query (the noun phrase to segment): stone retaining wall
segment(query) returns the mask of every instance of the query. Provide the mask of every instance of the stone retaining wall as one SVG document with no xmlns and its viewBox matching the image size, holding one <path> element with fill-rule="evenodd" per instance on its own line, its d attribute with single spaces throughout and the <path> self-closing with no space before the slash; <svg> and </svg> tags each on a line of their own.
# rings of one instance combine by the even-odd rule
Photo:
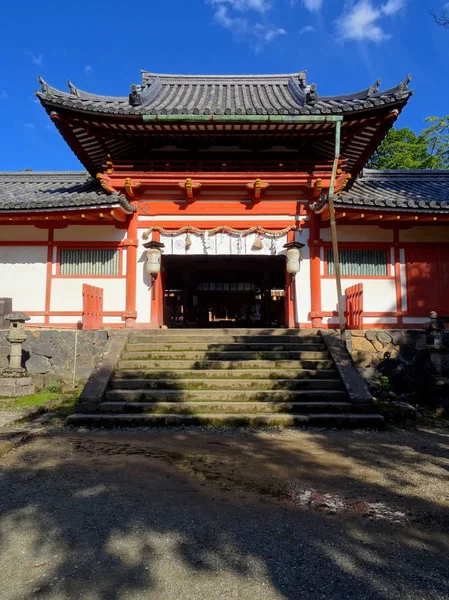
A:
<svg viewBox="0 0 449 600">
<path fill-rule="evenodd" d="M 420 396 L 423 401 L 434 393 L 439 397 L 439 392 L 431 389 L 438 378 L 444 391 L 449 383 L 449 330 L 444 336 L 444 350 L 437 357 L 437 363 L 429 351 L 425 333 L 419 330 L 373 330 L 351 331 L 352 351 L 352 357 L 359 370 L 372 389 L 382 383 L 398 393 L 407 393 L 413 396 Z"/>
<path fill-rule="evenodd" d="M 75 375 L 76 381 L 87 380 L 102 352 L 108 338 L 108 331 L 47 330 L 29 328 L 27 332 L 27 340 L 23 343 L 22 362 L 29 374 L 33 376 L 37 389 L 41 389 L 49 384 L 52 378 L 56 378 L 68 385 L 72 385 L 75 356 L 75 337 L 77 336 L 76 368 Z M 7 367 L 10 345 L 6 338 L 8 331 L 0 331 L 0 369 Z"/>
</svg>

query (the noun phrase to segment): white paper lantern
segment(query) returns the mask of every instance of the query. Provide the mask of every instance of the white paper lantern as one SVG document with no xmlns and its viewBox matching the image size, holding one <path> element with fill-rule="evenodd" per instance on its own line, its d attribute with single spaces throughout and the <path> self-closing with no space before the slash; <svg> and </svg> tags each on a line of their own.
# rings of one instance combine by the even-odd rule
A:
<svg viewBox="0 0 449 600">
<path fill-rule="evenodd" d="M 161 266 L 161 250 L 157 248 L 153 248 L 148 250 L 147 250 L 146 254 L 147 258 L 146 265 L 146 270 L 148 274 L 152 275 L 156 275 L 160 272 Z"/>
</svg>

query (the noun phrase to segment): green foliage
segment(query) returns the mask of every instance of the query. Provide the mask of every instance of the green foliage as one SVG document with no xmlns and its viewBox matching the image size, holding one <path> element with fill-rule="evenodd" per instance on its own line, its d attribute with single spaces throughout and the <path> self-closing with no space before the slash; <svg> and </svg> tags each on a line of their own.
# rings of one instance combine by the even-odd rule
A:
<svg viewBox="0 0 449 600">
<path fill-rule="evenodd" d="M 408 128 L 392 129 L 367 163 L 367 168 L 381 169 L 449 169 L 449 116 L 442 117 L 430 116 L 424 120 L 430 125 L 418 135 Z"/>
<path fill-rule="evenodd" d="M 58 393 L 53 393 L 46 390 L 30 395 L 6 401 L 0 402 L 0 410 L 15 411 L 19 412 L 38 407 L 43 406 L 48 402 L 56 399 L 61 395 Z"/>
<path fill-rule="evenodd" d="M 380 379 L 379 386 L 382 391 L 390 391 L 391 389 L 391 385 L 388 377 L 386 376 L 381 376 Z"/>
<path fill-rule="evenodd" d="M 46 389 L 46 391 L 53 393 L 61 393 L 63 388 L 63 385 L 61 381 L 56 377 L 51 376 L 53 377 L 50 378 L 50 382 Z"/>
<path fill-rule="evenodd" d="M 410 129 L 405 128 L 397 130 L 392 129 L 381 144 L 368 162 L 367 167 L 374 169 L 427 169 L 432 168 L 432 158 L 429 154 L 426 141 L 423 134 L 417 135 Z"/>
</svg>

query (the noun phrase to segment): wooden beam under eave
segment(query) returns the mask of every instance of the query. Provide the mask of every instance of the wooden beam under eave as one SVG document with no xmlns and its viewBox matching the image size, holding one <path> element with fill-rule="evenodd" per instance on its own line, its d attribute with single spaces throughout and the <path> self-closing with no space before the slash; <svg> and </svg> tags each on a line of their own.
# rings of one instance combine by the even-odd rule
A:
<svg viewBox="0 0 449 600">
<path fill-rule="evenodd" d="M 120 208 L 116 208 L 110 211 L 111 216 L 115 219 L 115 220 L 123 223 L 127 221 L 127 214 Z"/>
<path fill-rule="evenodd" d="M 363 213 L 354 213 L 352 214 L 347 214 L 346 219 L 348 221 L 360 220 L 364 220 L 365 218 L 365 214 Z"/>
<path fill-rule="evenodd" d="M 114 218 L 111 214 L 107 213 L 100 212 L 98 216 L 99 216 L 100 220 L 114 221 L 115 220 Z"/>
</svg>

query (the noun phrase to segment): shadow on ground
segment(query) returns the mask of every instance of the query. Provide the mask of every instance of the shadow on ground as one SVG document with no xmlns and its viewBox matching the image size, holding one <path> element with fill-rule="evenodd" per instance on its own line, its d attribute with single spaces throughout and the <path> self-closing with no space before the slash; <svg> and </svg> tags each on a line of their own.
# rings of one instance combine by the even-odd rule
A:
<svg viewBox="0 0 449 600">
<path fill-rule="evenodd" d="M 443 433 L 410 433 L 323 432 L 210 432 L 61 432 L 56 431 L 4 456 L 0 481 L 0 595 L 3 600 L 42 598 L 83 598 L 109 600 L 126 598 L 189 599 L 318 599 L 449 599 L 447 568 L 447 523 L 437 490 L 447 489 L 448 437 Z M 405 507 L 414 514 L 429 515 L 428 521 L 400 525 L 348 515 L 329 515 L 276 499 L 268 490 L 280 480 L 327 492 L 356 493 L 358 497 Z M 434 493 L 425 491 L 426 484 L 435 486 Z M 292 435 L 301 441 L 290 443 Z"/>
</svg>

